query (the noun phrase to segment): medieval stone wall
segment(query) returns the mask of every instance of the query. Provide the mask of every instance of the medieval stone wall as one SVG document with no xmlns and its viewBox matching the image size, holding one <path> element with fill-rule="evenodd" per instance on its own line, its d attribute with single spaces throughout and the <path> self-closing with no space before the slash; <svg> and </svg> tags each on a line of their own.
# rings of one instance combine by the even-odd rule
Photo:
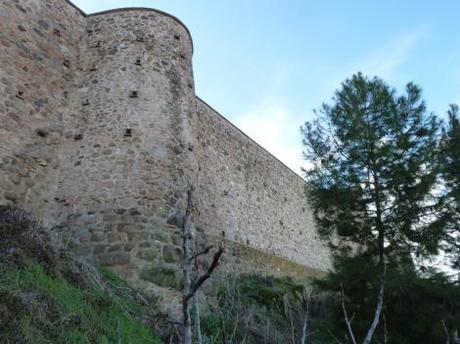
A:
<svg viewBox="0 0 460 344">
<path fill-rule="evenodd" d="M 196 113 L 192 121 L 195 141 L 193 151 L 195 165 L 194 169 L 198 177 L 197 188 L 198 207 L 201 211 L 196 223 L 215 235 L 253 247 L 267 253 L 288 259 L 302 265 L 325 271 L 330 267 L 329 251 L 319 239 L 315 231 L 312 213 L 305 196 L 305 181 L 248 137 L 200 99 L 198 99 Z"/>
<path fill-rule="evenodd" d="M 195 96 L 192 63 L 193 46 L 188 30 L 175 18 L 159 11 L 146 9 L 122 9 L 86 15 L 65 0 L 6 0 L 0 5 L 0 202 L 17 204 L 31 211 L 48 225 L 57 227 L 63 234 L 71 236 L 83 253 L 133 279 L 142 279 L 146 269 L 162 267 L 177 277 L 180 236 L 177 226 L 184 211 L 184 198 L 187 188 L 194 185 L 197 210 L 196 225 L 203 240 L 223 242 L 230 246 L 228 264 L 249 264 L 248 259 L 241 256 L 244 247 L 321 271 L 330 268 L 329 251 L 316 236 L 311 213 L 304 196 L 304 181 Z"/>
<path fill-rule="evenodd" d="M 85 19 L 81 12 L 63 0 L 34 1 L 0 1 L 0 187 L 0 202 L 20 204 L 37 214 L 46 222 L 52 217 L 51 213 L 59 206 L 53 198 L 57 187 L 55 182 L 60 170 L 61 163 L 59 154 L 65 128 L 64 118 L 68 110 L 69 96 L 74 89 L 76 71 L 74 61 L 79 54 L 79 43 L 84 31 Z"/>
</svg>

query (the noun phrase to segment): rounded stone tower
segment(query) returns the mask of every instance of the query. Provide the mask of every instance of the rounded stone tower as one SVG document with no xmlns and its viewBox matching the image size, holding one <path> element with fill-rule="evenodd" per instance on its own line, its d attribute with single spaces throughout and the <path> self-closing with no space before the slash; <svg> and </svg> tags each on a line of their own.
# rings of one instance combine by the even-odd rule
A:
<svg viewBox="0 0 460 344">
<path fill-rule="evenodd" d="M 87 17 L 86 35 L 82 45 L 78 62 L 80 73 L 77 90 L 73 95 L 67 121 L 70 125 L 62 158 L 63 164 L 57 201 L 68 205 L 58 214 L 59 222 L 67 228 L 73 228 L 72 234 L 86 254 L 92 255 L 102 264 L 122 267 L 123 272 L 130 271 L 130 264 L 137 269 L 150 259 L 149 254 L 155 246 L 155 233 L 163 232 L 167 219 L 171 219 L 181 207 L 181 202 L 187 183 L 184 170 L 187 152 L 188 118 L 194 110 L 195 99 L 192 63 L 193 45 L 188 31 L 178 19 L 159 11 L 135 8 L 115 10 L 93 14 Z"/>
</svg>

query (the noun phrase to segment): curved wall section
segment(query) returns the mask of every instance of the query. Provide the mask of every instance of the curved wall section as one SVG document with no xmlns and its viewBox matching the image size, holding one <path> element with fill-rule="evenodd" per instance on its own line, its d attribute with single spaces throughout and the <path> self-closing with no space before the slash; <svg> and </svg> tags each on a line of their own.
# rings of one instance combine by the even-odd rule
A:
<svg viewBox="0 0 460 344">
<path fill-rule="evenodd" d="M 187 119 L 195 101 L 191 60 L 192 56 L 192 44 L 187 31 L 174 18 L 152 11 L 126 10 L 109 12 L 88 17 L 79 66 L 81 71 L 78 89 L 73 98 L 72 110 L 68 122 L 73 124 L 73 141 L 69 141 L 66 147 L 67 164 L 63 164 L 58 198 L 71 206 L 60 213 L 60 223 L 73 229 L 73 234 L 87 254 L 93 255 L 105 264 L 143 266 L 144 249 L 154 246 L 153 230 L 157 226 L 164 226 L 169 216 L 180 208 L 186 185 L 184 174 L 186 160 L 182 153 L 186 145 Z"/>
</svg>

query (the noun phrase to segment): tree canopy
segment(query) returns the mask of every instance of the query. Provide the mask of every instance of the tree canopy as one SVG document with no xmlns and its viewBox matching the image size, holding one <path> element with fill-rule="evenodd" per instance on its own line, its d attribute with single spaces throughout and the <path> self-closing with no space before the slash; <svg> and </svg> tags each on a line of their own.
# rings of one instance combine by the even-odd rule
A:
<svg viewBox="0 0 460 344">
<path fill-rule="evenodd" d="M 443 226 L 433 214 L 437 211 L 438 202 L 434 194 L 439 173 L 437 158 L 437 147 L 440 131 L 440 122 L 434 115 L 428 112 L 419 87 L 412 83 L 407 84 L 404 94 L 400 95 L 379 78 L 370 79 L 358 73 L 346 80 L 335 94 L 330 104 L 324 104 L 315 112 L 316 118 L 302 127 L 306 158 L 312 166 L 306 173 L 309 199 L 313 206 L 319 233 L 325 236 L 336 234 L 361 244 L 381 255 L 397 250 L 399 255 L 411 253 L 424 254 L 436 254 Z"/>
<path fill-rule="evenodd" d="M 446 332 L 454 333 L 460 319 L 460 288 L 443 274 L 423 265 L 416 258 L 429 258 L 438 254 L 441 248 L 453 256 L 460 257 L 459 233 L 460 213 L 460 127 L 457 107 L 452 106 L 449 112 L 449 125 L 444 129 L 441 121 L 427 109 L 420 87 L 409 82 L 401 94 L 377 77 L 369 78 L 359 73 L 343 82 L 329 103 L 325 103 L 314 112 L 315 118 L 302 127 L 304 154 L 309 166 L 304 170 L 307 183 L 307 197 L 313 208 L 318 232 L 324 238 L 336 237 L 355 243 L 355 245 L 331 244 L 334 254 L 334 271 L 315 284 L 323 290 L 333 292 L 340 301 L 336 304 L 332 327 L 356 342 L 354 338 L 364 338 L 363 343 L 370 343 L 370 338 L 374 335 L 384 342 L 411 343 L 446 341 Z"/>
<path fill-rule="evenodd" d="M 443 247 L 445 252 L 451 257 L 452 265 L 454 269 L 460 270 L 460 129 L 459 108 L 455 105 L 451 105 L 448 114 L 448 119 L 447 126 L 444 128 L 441 143 L 441 157 L 442 175 L 444 182 L 446 202 L 445 203 L 445 216 L 447 224 L 447 228 L 445 240 Z"/>
</svg>

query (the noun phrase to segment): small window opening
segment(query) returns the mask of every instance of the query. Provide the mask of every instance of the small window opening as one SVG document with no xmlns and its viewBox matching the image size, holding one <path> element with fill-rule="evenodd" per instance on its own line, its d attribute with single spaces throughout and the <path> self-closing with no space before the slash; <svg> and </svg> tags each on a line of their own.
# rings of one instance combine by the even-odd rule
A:
<svg viewBox="0 0 460 344">
<path fill-rule="evenodd" d="M 56 36 L 61 37 L 61 31 L 58 29 L 54 29 L 53 32 Z"/>
<path fill-rule="evenodd" d="M 18 98 L 22 100 L 24 100 L 24 91 L 22 90 L 18 90 L 16 96 Z"/>
<path fill-rule="evenodd" d="M 130 95 L 129 93 L 130 98 L 138 98 L 138 91 L 130 91 Z"/>
<path fill-rule="evenodd" d="M 179 34 L 175 34 L 174 37 L 177 41 L 178 40 L 180 39 L 180 35 Z"/>
<path fill-rule="evenodd" d="M 89 99 L 85 99 L 82 104 L 84 106 L 86 106 L 90 104 L 89 101 Z"/>
<path fill-rule="evenodd" d="M 125 129 L 124 136 L 127 137 L 132 137 L 132 129 Z"/>
<path fill-rule="evenodd" d="M 135 63 L 135 65 L 141 65 L 142 63 L 141 62 L 141 58 L 136 58 Z"/>
<path fill-rule="evenodd" d="M 71 61 L 68 59 L 64 59 L 63 61 L 63 65 L 68 68 L 70 68 L 71 64 Z"/>
<path fill-rule="evenodd" d="M 74 136 L 74 140 L 77 141 L 82 140 L 83 136 L 82 134 L 75 134 Z"/>
<path fill-rule="evenodd" d="M 48 136 L 48 132 L 44 131 L 46 130 L 41 129 L 37 129 L 36 132 L 37 135 L 43 138 L 46 138 Z"/>
</svg>

